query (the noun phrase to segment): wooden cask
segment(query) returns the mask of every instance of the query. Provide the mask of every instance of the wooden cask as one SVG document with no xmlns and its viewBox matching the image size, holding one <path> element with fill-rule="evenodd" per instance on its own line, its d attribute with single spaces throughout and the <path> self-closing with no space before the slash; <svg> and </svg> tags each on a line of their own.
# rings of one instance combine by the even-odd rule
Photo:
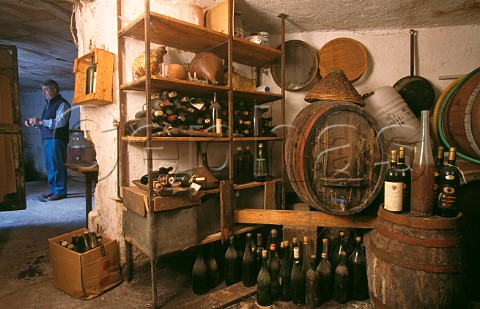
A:
<svg viewBox="0 0 480 309">
<path fill-rule="evenodd" d="M 339 215 L 348 215 L 356 213 L 367 208 L 381 191 L 387 167 L 386 160 L 385 143 L 376 120 L 367 112 L 357 105 L 344 101 L 323 101 L 310 104 L 300 111 L 294 120 L 290 129 L 285 148 L 286 168 L 292 187 L 300 198 L 310 206 L 327 213 Z"/>
<path fill-rule="evenodd" d="M 369 240 L 367 244 L 367 272 L 370 298 L 373 305 L 378 308 L 466 308 L 468 301 L 468 285 L 466 279 L 466 265 L 463 242 L 464 234 L 462 230 L 462 214 L 454 218 L 431 217 L 427 218 L 395 214 L 387 211 L 380 207 L 374 230 L 370 234 Z"/>
</svg>

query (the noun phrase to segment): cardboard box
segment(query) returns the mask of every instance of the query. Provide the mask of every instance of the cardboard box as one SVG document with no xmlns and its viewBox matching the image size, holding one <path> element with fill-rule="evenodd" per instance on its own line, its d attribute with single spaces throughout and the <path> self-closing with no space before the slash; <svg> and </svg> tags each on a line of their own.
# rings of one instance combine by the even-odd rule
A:
<svg viewBox="0 0 480 309">
<path fill-rule="evenodd" d="M 98 247 L 81 254 L 64 248 L 59 244 L 60 240 L 71 241 L 73 235 L 83 234 L 85 229 L 78 230 L 49 239 L 50 257 L 53 273 L 53 283 L 56 288 L 78 299 L 91 299 L 98 296 L 122 282 L 119 264 L 119 250 L 117 241 L 103 236 L 104 248 Z"/>
<path fill-rule="evenodd" d="M 208 29 L 220 32 L 228 35 L 228 1 L 223 1 L 211 9 L 206 12 L 205 17 L 205 27 Z M 233 23 L 233 17 L 232 19 L 232 25 Z"/>
</svg>

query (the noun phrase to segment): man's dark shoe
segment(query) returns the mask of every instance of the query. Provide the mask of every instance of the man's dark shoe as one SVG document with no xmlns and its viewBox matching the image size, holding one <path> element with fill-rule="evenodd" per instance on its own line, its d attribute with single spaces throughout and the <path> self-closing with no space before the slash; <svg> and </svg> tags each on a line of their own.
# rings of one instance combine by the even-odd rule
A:
<svg viewBox="0 0 480 309">
<path fill-rule="evenodd" d="M 41 194 L 41 197 L 45 199 L 47 199 L 54 195 L 53 193 L 48 192 L 46 193 Z"/>
<path fill-rule="evenodd" d="M 52 194 L 49 198 L 50 201 L 55 201 L 60 200 L 65 198 L 65 196 L 61 196 L 53 194 L 53 196 Z"/>
</svg>

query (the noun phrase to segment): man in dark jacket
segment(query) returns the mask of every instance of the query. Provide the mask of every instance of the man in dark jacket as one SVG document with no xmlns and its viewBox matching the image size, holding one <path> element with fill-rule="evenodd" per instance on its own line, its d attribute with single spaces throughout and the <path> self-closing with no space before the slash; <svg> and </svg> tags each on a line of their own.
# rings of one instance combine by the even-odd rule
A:
<svg viewBox="0 0 480 309">
<path fill-rule="evenodd" d="M 53 80 L 48 80 L 42 83 L 42 91 L 46 99 L 46 105 L 43 111 L 41 118 L 28 118 L 25 122 L 25 126 L 37 126 L 41 131 L 42 138 L 44 142 L 44 149 L 45 163 L 48 179 L 49 191 L 43 194 L 42 197 L 53 201 L 65 198 L 67 194 L 67 181 L 68 175 L 67 170 L 64 166 L 66 159 L 66 149 L 69 139 L 69 122 L 71 105 L 60 95 L 59 84 Z"/>
</svg>

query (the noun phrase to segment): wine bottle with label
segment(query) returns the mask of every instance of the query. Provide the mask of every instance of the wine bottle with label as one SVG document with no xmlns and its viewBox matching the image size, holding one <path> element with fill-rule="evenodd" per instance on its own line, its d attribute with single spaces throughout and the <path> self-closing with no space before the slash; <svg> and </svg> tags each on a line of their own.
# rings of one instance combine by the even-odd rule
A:
<svg viewBox="0 0 480 309">
<path fill-rule="evenodd" d="M 393 212 L 398 213 L 402 212 L 403 190 L 402 174 L 397 168 L 397 150 L 391 150 L 391 154 L 390 167 L 387 171 L 384 184 L 384 209 Z"/>
<path fill-rule="evenodd" d="M 449 153 L 448 161 L 446 166 L 441 170 L 440 175 L 440 192 L 438 197 L 438 201 L 439 215 L 443 217 L 456 217 L 458 214 L 457 199 L 458 189 L 460 185 L 460 173 L 459 169 L 455 166 L 456 156 L 456 151 L 455 147 L 451 147 Z"/>
<path fill-rule="evenodd" d="M 433 200 L 434 214 L 438 214 L 439 213 L 438 206 L 438 198 L 440 191 L 440 180 L 441 182 L 440 175 L 442 168 L 443 170 L 444 164 L 444 147 L 440 145 L 437 149 L 437 153 L 435 166 L 434 179 L 434 196 Z"/>
<path fill-rule="evenodd" d="M 400 146 L 399 149 L 397 168 L 400 172 L 403 185 L 402 190 L 402 212 L 406 213 L 410 212 L 411 180 L 411 169 L 405 162 L 405 148 L 402 146 Z"/>
</svg>

